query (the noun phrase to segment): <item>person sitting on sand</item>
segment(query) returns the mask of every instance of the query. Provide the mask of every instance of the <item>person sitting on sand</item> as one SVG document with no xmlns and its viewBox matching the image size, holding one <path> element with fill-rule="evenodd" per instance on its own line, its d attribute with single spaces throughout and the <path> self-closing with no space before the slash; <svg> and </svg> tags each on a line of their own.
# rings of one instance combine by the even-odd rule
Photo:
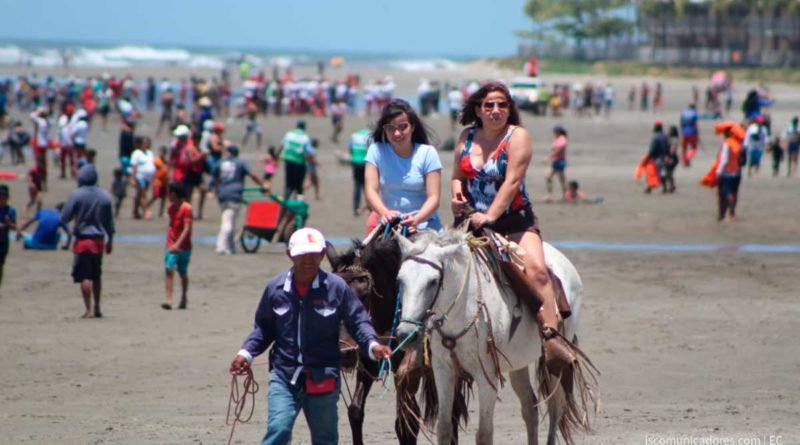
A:
<svg viewBox="0 0 800 445">
<path fill-rule="evenodd" d="M 597 197 L 593 199 L 586 197 L 584 193 L 580 188 L 578 181 L 574 180 L 569 181 L 567 190 L 564 195 L 563 201 L 567 203 L 572 203 L 576 204 L 580 203 L 593 204 L 599 204 L 603 202 L 603 197 Z"/>
<path fill-rule="evenodd" d="M 35 216 L 27 221 L 18 228 L 17 235 L 17 240 L 23 240 L 23 249 L 40 250 L 56 250 L 61 239 L 61 235 L 58 230 L 62 229 L 67 238 L 67 242 L 62 248 L 64 251 L 70 248 L 72 238 L 67 225 L 61 221 L 60 213 L 65 203 L 56 204 L 55 208 L 48 208 L 38 211 Z M 35 232 L 32 234 L 24 233 L 25 229 L 35 222 L 38 222 Z"/>
</svg>

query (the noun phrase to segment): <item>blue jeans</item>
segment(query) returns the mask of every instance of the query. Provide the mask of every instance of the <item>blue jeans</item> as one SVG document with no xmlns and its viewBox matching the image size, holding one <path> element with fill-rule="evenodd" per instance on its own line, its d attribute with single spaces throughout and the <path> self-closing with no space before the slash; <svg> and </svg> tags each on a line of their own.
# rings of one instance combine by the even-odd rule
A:
<svg viewBox="0 0 800 445">
<path fill-rule="evenodd" d="M 304 413 L 311 433 L 311 441 L 313 445 L 334 445 L 338 443 L 338 418 L 337 405 L 339 394 L 339 382 L 337 381 L 336 390 L 329 395 L 309 396 L 305 394 L 304 386 L 301 382 L 298 388 L 294 387 L 275 372 L 271 372 L 269 382 L 267 431 L 261 445 L 287 445 L 291 443 L 292 430 L 296 419 L 301 409 Z M 305 378 L 301 373 L 300 379 Z"/>
</svg>

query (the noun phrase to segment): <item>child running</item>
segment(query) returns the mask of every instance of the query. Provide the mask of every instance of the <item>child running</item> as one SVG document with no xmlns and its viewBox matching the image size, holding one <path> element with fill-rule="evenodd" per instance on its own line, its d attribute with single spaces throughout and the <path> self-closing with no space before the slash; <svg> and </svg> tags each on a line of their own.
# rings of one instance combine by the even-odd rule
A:
<svg viewBox="0 0 800 445">
<path fill-rule="evenodd" d="M 171 310 L 173 306 L 174 273 L 176 268 L 181 279 L 181 298 L 178 309 L 187 309 L 187 294 L 189 282 L 188 275 L 188 267 L 191 255 L 192 206 L 187 200 L 187 192 L 183 183 L 174 181 L 169 184 L 168 196 L 170 203 L 168 211 L 169 221 L 166 244 L 165 259 L 165 279 L 166 301 L 160 306 L 166 310 Z"/>
<path fill-rule="evenodd" d="M 270 145 L 268 149 L 267 154 L 263 159 L 264 165 L 264 170 L 262 179 L 270 182 L 275 173 L 277 166 L 277 161 L 278 157 L 277 155 L 275 146 Z"/>
</svg>

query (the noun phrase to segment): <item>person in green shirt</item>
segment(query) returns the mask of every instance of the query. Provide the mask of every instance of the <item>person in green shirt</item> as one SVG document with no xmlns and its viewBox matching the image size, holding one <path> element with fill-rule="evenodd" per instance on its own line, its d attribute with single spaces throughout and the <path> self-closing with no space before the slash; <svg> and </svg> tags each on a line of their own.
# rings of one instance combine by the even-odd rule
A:
<svg viewBox="0 0 800 445">
<path fill-rule="evenodd" d="M 365 168 L 365 161 L 368 148 L 371 142 L 371 131 L 367 128 L 363 128 L 352 134 L 349 144 L 350 158 L 353 174 L 354 187 L 353 194 L 353 215 L 358 217 L 361 212 L 361 196 L 364 188 Z"/>
<path fill-rule="evenodd" d="M 315 152 L 311 144 L 311 139 L 306 133 L 306 122 L 301 120 L 297 122 L 296 128 L 286 133 L 282 141 L 278 154 L 284 160 L 286 185 L 284 193 L 284 199 L 290 199 L 295 192 L 300 198 L 303 194 L 303 186 L 307 170 L 307 158 L 314 155 Z"/>
</svg>

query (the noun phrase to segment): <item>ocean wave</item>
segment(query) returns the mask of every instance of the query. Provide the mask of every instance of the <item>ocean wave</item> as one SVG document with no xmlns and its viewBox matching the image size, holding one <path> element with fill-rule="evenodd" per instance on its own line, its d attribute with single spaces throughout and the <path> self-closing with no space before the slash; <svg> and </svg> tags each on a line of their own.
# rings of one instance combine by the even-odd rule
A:
<svg viewBox="0 0 800 445">
<path fill-rule="evenodd" d="M 460 64 L 452 60 L 441 58 L 430 58 L 428 59 L 414 59 L 398 60 L 389 62 L 390 67 L 401 70 L 414 72 L 419 71 L 450 70 L 458 68 Z"/>
<path fill-rule="evenodd" d="M 259 55 L 234 50 L 226 51 L 192 51 L 178 47 L 164 48 L 142 45 L 125 45 L 113 47 L 104 47 L 43 45 L 5 44 L 0 43 L 0 65 L 17 65 L 39 67 L 54 67 L 64 65 L 65 59 L 71 67 L 121 68 L 144 65 L 173 66 L 219 69 L 245 61 L 253 68 L 277 67 L 283 69 L 294 66 L 307 66 L 316 65 L 320 60 L 327 61 L 330 57 L 321 54 L 315 55 L 301 53 L 265 52 Z M 351 58 L 343 54 L 347 64 L 352 67 L 371 66 L 385 67 L 407 71 L 451 70 L 457 68 L 460 64 L 452 60 L 444 58 L 406 58 L 371 56 L 365 57 L 357 55 Z"/>
</svg>

